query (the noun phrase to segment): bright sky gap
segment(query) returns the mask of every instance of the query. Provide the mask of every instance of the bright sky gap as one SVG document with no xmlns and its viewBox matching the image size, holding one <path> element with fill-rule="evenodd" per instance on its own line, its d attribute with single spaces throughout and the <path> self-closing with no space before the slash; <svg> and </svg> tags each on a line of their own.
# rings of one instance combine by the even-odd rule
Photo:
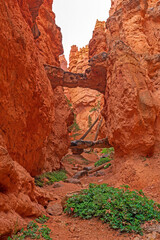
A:
<svg viewBox="0 0 160 240">
<path fill-rule="evenodd" d="M 110 6 L 110 0 L 54 0 L 53 7 L 53 11 L 56 15 L 56 23 L 61 29 L 63 40 L 64 53 L 66 57 L 66 58 L 68 62 L 70 49 L 72 45 L 76 45 L 80 48 L 83 47 L 88 44 L 90 39 L 91 39 L 93 30 L 94 30 L 95 24 L 97 19 L 102 21 L 106 21 L 107 17 L 108 18 Z"/>
</svg>

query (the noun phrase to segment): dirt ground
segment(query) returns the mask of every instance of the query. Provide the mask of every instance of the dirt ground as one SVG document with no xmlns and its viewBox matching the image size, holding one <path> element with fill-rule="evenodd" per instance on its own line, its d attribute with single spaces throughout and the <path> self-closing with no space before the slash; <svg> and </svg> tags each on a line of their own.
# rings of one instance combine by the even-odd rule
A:
<svg viewBox="0 0 160 240">
<path fill-rule="evenodd" d="M 89 187 L 89 183 L 95 183 L 99 184 L 103 183 L 107 183 L 111 186 L 118 187 L 123 184 L 127 184 L 130 185 L 131 189 L 142 189 L 148 197 L 152 198 L 158 202 L 160 202 L 160 196 L 159 192 L 160 188 L 160 181 L 159 176 L 160 164 L 159 155 L 153 159 L 147 159 L 143 157 L 137 158 L 124 159 L 122 162 L 117 163 L 120 159 L 112 160 L 112 164 L 111 168 L 99 170 L 103 172 L 102 176 L 96 176 L 93 174 L 80 178 L 80 183 L 76 184 L 60 182 L 60 187 L 54 188 L 53 185 L 49 186 L 45 186 L 46 190 L 54 193 L 58 197 L 58 202 L 62 202 L 67 193 L 75 192 Z M 145 232 L 143 237 L 136 234 L 132 234 L 120 233 L 119 231 L 111 229 L 108 224 L 103 224 L 100 220 L 96 219 L 87 220 L 83 220 L 79 218 L 73 218 L 64 213 L 60 214 L 62 215 L 56 216 L 49 216 L 50 218 L 47 223 L 47 226 L 52 230 L 51 237 L 54 240 L 68 240 L 72 239 L 83 240 L 132 240 L 147 240 L 160 239 L 160 233 L 155 229 L 150 232 Z M 67 171 L 70 176 L 76 173 L 79 170 L 74 170 L 75 167 L 80 169 L 86 166 L 94 166 L 94 164 L 98 159 L 100 154 L 92 153 L 90 154 L 84 153 L 80 156 L 73 155 L 70 153 L 64 157 L 62 164 Z"/>
</svg>

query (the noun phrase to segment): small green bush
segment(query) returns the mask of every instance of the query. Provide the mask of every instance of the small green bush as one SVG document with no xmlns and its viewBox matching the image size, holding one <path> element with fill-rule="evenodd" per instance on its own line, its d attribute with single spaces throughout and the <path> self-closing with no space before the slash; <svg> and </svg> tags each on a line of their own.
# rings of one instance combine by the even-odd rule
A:
<svg viewBox="0 0 160 240">
<path fill-rule="evenodd" d="M 108 157 L 104 157 L 106 158 L 100 158 L 97 162 L 96 161 L 94 165 L 96 166 L 94 167 L 97 167 L 103 164 L 111 161 L 112 160 Z"/>
<path fill-rule="evenodd" d="M 48 180 L 47 184 L 50 185 L 54 183 L 55 182 L 64 181 L 67 177 L 66 172 L 63 170 L 59 170 L 61 171 L 48 172 L 36 177 L 35 178 L 35 184 L 40 187 L 43 187 L 44 185 L 44 178 L 48 179 Z"/>
<path fill-rule="evenodd" d="M 104 169 L 106 169 L 110 167 L 111 165 L 111 163 L 108 163 L 105 167 L 104 165 Z"/>
<path fill-rule="evenodd" d="M 101 152 L 103 154 L 109 154 L 114 153 L 114 148 L 112 147 L 110 148 L 103 148 Z"/>
<path fill-rule="evenodd" d="M 131 232 L 135 232 L 143 235 L 141 224 L 147 221 L 154 219 L 160 222 L 160 204 L 155 203 L 153 200 L 149 200 L 144 194 L 142 190 L 138 191 L 130 191 L 125 189 L 121 189 L 107 186 L 107 184 L 98 185 L 94 184 L 90 184 L 89 189 L 82 190 L 80 195 L 74 195 L 67 200 L 66 207 L 64 211 L 71 215 L 75 217 L 80 217 L 84 219 L 89 219 L 93 217 L 98 217 L 104 222 L 109 223 L 113 229 L 120 229 L 120 231 Z"/>
<path fill-rule="evenodd" d="M 72 125 L 70 126 L 69 127 L 69 131 L 72 132 L 72 136 L 74 139 L 75 140 L 77 136 L 81 135 L 80 134 L 79 131 L 81 131 L 81 130 L 77 122 L 76 118 L 76 114 L 74 114 L 74 120 Z"/>
<path fill-rule="evenodd" d="M 110 148 L 103 148 L 103 151 L 102 149 L 101 153 L 106 155 L 106 157 L 102 157 L 94 164 L 95 166 L 96 167 L 108 162 L 110 162 L 113 158 L 114 148 L 112 147 Z M 104 168 L 107 168 L 112 165 L 110 164 L 108 164 L 107 167 Z"/>
<path fill-rule="evenodd" d="M 52 240 L 50 236 L 50 234 L 51 230 L 45 225 L 40 226 L 40 227 L 33 221 L 31 221 L 27 226 L 27 230 L 24 230 L 24 228 L 21 229 L 21 231 L 11 237 L 8 237 L 8 240 L 24 240 L 25 238 L 32 239 L 41 239 Z M 42 220 L 48 220 L 46 216 L 45 215 L 45 218 L 43 214 L 42 218 L 37 218 L 41 221 L 38 223 L 44 222 L 40 220 L 44 219 Z"/>
<path fill-rule="evenodd" d="M 37 218 L 36 221 L 37 222 L 42 224 L 48 221 L 49 217 L 47 217 L 44 215 L 42 215 L 42 217 Z"/>
</svg>

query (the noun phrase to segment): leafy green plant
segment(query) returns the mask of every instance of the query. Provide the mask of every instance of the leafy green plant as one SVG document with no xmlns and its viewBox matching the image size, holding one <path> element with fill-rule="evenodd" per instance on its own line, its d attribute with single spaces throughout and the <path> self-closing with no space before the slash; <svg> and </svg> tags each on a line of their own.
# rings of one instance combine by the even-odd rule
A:
<svg viewBox="0 0 160 240">
<path fill-rule="evenodd" d="M 44 223 L 48 221 L 49 217 L 48 217 L 44 215 L 41 215 L 43 216 L 38 218 L 37 217 L 36 222 L 44 224 L 42 223 Z"/>
<path fill-rule="evenodd" d="M 114 148 L 112 147 L 110 148 L 103 148 L 101 152 L 101 153 L 106 155 L 105 157 L 101 157 L 96 163 L 95 161 L 95 165 L 94 163 L 95 167 L 99 166 L 105 163 L 110 162 L 113 158 Z M 111 166 L 111 162 L 109 165 L 108 163 L 105 167 L 105 169 Z"/>
<path fill-rule="evenodd" d="M 73 111 L 73 107 L 71 101 L 68 99 L 66 95 L 64 95 L 67 102 L 68 106 L 71 110 L 72 111 Z"/>
<path fill-rule="evenodd" d="M 59 170 L 61 171 L 48 172 L 36 177 L 35 178 L 35 184 L 40 187 L 43 187 L 44 185 L 44 179 L 46 178 L 48 181 L 47 180 L 46 184 L 50 185 L 54 183 L 55 182 L 64 181 L 67 177 L 65 170 Z"/>
<path fill-rule="evenodd" d="M 88 127 L 89 129 L 92 125 L 92 119 L 90 115 L 88 117 Z"/>
<path fill-rule="evenodd" d="M 145 196 L 142 190 L 138 191 L 129 191 L 129 190 L 110 187 L 106 184 L 98 185 L 94 184 L 90 184 L 89 189 L 82 190 L 80 195 L 74 195 L 67 200 L 66 206 L 64 211 L 69 214 L 75 217 L 80 217 L 84 219 L 89 219 L 93 217 L 97 217 L 107 224 L 108 222 L 113 229 L 118 229 L 122 232 L 134 232 L 138 233 L 142 235 L 143 233 L 141 226 L 141 224 L 147 221 L 154 219 L 160 222 L 160 205 L 149 199 Z"/>
<path fill-rule="evenodd" d="M 75 141 L 76 137 L 80 135 L 78 132 L 81 130 L 78 124 L 77 123 L 76 118 L 76 114 L 74 114 L 74 119 L 73 124 L 69 127 L 69 131 L 73 133 L 72 136 L 74 139 Z"/>
<path fill-rule="evenodd" d="M 44 185 L 44 183 L 42 175 L 38 176 L 36 176 L 34 180 L 35 180 L 35 184 L 36 186 L 43 187 Z"/>
<path fill-rule="evenodd" d="M 105 167 L 104 165 L 104 169 L 106 169 L 110 167 L 111 165 L 111 163 L 108 163 Z"/>
<path fill-rule="evenodd" d="M 50 236 L 50 234 L 51 230 L 45 225 L 40 226 L 40 227 L 33 221 L 32 221 L 28 223 L 27 228 L 25 231 L 23 227 L 21 230 L 21 231 L 11 237 L 8 237 L 8 240 L 24 240 L 25 238 L 32 239 L 41 239 L 52 240 Z M 42 219 L 49 220 L 45 218 L 47 218 L 46 216 L 44 219 L 44 214 L 42 218 Z M 42 222 L 44 221 L 40 221 L 40 223 Z"/>
<path fill-rule="evenodd" d="M 91 108 L 92 109 L 88 112 L 94 112 L 99 110 L 100 108 L 100 101 L 98 101 L 97 105 L 95 107 Z"/>
<path fill-rule="evenodd" d="M 100 158 L 97 162 L 96 161 L 94 165 L 96 166 L 94 167 L 97 167 L 103 164 L 111 161 L 112 160 L 108 157 L 104 157 L 106 158 Z"/>
<path fill-rule="evenodd" d="M 103 148 L 101 152 L 103 154 L 109 154 L 114 153 L 114 148 L 112 147 L 110 148 Z"/>
</svg>

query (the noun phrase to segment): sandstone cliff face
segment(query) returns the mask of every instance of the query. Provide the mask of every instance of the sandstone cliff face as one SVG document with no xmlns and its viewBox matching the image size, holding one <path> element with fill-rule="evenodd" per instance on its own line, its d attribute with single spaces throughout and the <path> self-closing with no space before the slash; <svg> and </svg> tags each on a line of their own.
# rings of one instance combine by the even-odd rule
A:
<svg viewBox="0 0 160 240">
<path fill-rule="evenodd" d="M 44 0 L 44 3 L 40 6 L 38 18 L 37 16 L 37 24 L 39 29 L 41 33 L 39 37 L 36 41 L 36 44 L 39 50 L 39 51 L 43 58 L 45 63 L 50 65 L 59 66 L 59 54 L 60 56 L 63 52 L 62 41 L 62 36 L 60 30 L 60 29 L 55 23 L 55 15 L 52 11 L 52 3 L 53 1 Z"/>
<path fill-rule="evenodd" d="M 35 175 L 43 171 L 45 168 L 51 170 L 59 167 L 61 157 L 66 153 L 69 143 L 67 135 L 67 120 L 69 120 L 70 112 L 65 101 L 61 86 L 53 91 L 43 66 L 46 62 L 54 65 L 59 66 L 58 56 L 62 53 L 61 35 L 59 29 L 55 24 L 54 15 L 51 11 L 52 1 L 37 1 L 28 1 L 8 0 L 0 2 L 0 74 L 1 78 L 0 95 L 0 110 L 1 114 L 0 125 L 1 126 L 0 133 L 4 142 L 2 145 L 0 171 L 0 222 L 2 223 L 0 229 L 0 234 L 4 234 L 10 232 L 14 228 L 16 219 L 22 220 L 22 217 L 35 215 L 39 215 L 44 211 L 42 206 L 38 205 L 38 195 L 40 196 L 34 186 L 33 180 L 29 174 Z M 36 18 L 40 11 L 41 15 L 38 20 L 38 25 Z M 63 129 L 59 132 L 59 124 L 63 125 Z M 46 21 L 46 28 L 43 21 Z M 55 49 L 50 52 L 51 48 Z M 47 49 L 47 41 L 49 46 Z"/>
<path fill-rule="evenodd" d="M 105 51 L 105 52 L 108 51 L 106 41 L 106 31 L 105 22 L 103 21 L 98 21 L 97 19 L 96 23 L 95 28 L 93 32 L 92 38 L 89 43 L 89 58 L 93 57 L 95 55 Z"/>
<path fill-rule="evenodd" d="M 65 55 L 60 55 L 59 58 L 60 63 L 60 67 L 65 71 L 69 70 L 67 68 L 67 61 L 65 57 Z"/>
<path fill-rule="evenodd" d="M 18 4 L 16 0 L 14 2 L 9 1 L 7 6 L 10 10 L 11 8 L 9 17 L 5 12 L 1 14 L 1 30 L 1 59 L 3 59 L 1 66 L 2 81 L 1 86 L 1 111 L 2 115 L 1 120 L 1 127 L 8 150 L 12 158 L 24 167 L 33 175 L 42 171 L 46 160 L 45 152 L 45 148 L 47 144 L 47 137 L 51 133 L 51 129 L 55 126 L 54 123 L 57 119 L 55 111 L 57 111 L 55 104 L 54 98 L 61 96 L 61 101 L 65 104 L 60 108 L 66 112 L 66 118 L 62 120 L 66 121 L 70 113 L 64 101 L 63 90 L 59 90 L 59 92 L 54 94 L 46 75 L 43 65 L 46 61 L 51 65 L 53 62 L 46 59 L 45 55 L 50 56 L 50 49 L 43 48 L 44 55 L 39 54 L 39 47 L 37 48 L 30 28 L 24 19 Z M 48 44 L 51 43 L 54 50 L 59 38 L 60 32 L 55 43 L 51 38 L 49 33 L 41 32 L 41 40 L 48 38 Z M 57 50 L 54 61 L 58 59 L 58 55 L 61 53 L 62 47 L 60 42 L 61 49 Z M 1 7 L 2 13 L 6 7 L 6 3 L 1 3 Z M 17 18 L 13 17 L 15 14 L 12 7 L 14 3 L 17 15 Z M 67 136 L 67 123 L 66 125 L 65 133 Z M 59 60 L 57 60 L 56 65 L 59 65 Z M 4 23 L 4 19 L 6 19 L 6 26 Z M 55 55 L 51 52 L 51 57 Z M 51 22 L 49 26 L 51 29 Z"/>
<path fill-rule="evenodd" d="M 159 53 L 160 49 L 159 42 L 159 23 L 158 25 L 159 19 L 159 1 L 148 1 L 148 2 L 140 0 L 133 1 L 116 1 L 112 4 L 113 6 L 113 10 L 110 17 L 107 21 L 106 25 L 107 31 L 107 44 L 109 49 L 112 48 L 113 44 L 115 40 L 120 39 L 129 46 L 134 52 L 142 54 L 146 53 L 153 54 Z"/>
<path fill-rule="evenodd" d="M 45 140 L 50 131 L 54 116 L 53 99 L 53 93 L 43 68 L 43 63 L 41 58 L 39 58 L 39 54 L 34 42 L 33 36 L 29 26 L 25 21 L 22 15 L 19 7 L 17 1 L 8 1 L 7 4 L 1 1 L 1 22 L 1 39 L 0 43 L 1 69 L 1 99 L 0 97 L 1 105 L 1 130 L 9 152 L 13 160 L 17 161 L 31 173 L 35 174 L 43 168 L 45 157 L 43 150 Z M 7 15 L 6 6 L 9 10 L 9 16 Z M 15 8 L 16 10 L 16 17 L 15 17 Z"/>
<path fill-rule="evenodd" d="M 159 73 L 159 56 L 160 48 L 159 44 L 160 40 L 159 29 L 159 19 L 160 14 L 159 1 L 142 1 L 138 0 L 134 1 L 124 1 L 113 1 L 110 16 L 106 23 L 106 44 L 109 51 L 107 63 L 106 68 L 107 66 L 107 84 L 105 96 L 105 105 L 103 113 L 105 117 L 109 140 L 116 149 L 118 154 L 139 154 L 150 155 L 154 153 L 159 145 L 159 131 L 157 131 L 159 120 L 159 89 L 158 85 Z"/>
</svg>

